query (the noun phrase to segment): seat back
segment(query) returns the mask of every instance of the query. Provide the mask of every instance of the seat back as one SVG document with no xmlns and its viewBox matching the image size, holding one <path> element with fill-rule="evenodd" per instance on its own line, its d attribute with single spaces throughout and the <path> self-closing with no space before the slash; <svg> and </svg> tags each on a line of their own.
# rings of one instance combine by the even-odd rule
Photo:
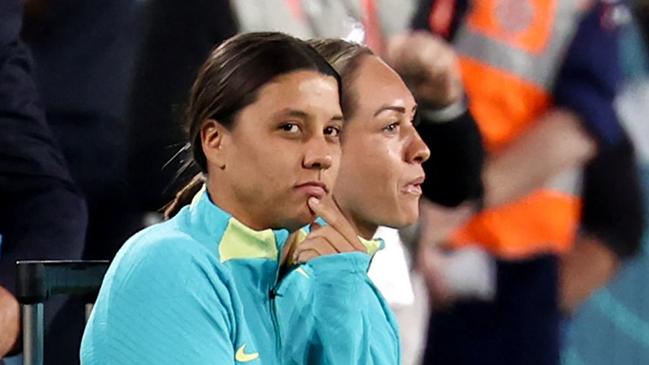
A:
<svg viewBox="0 0 649 365">
<path fill-rule="evenodd" d="M 65 294 L 70 295 L 83 296 L 86 303 L 86 320 L 88 319 L 98 292 L 110 262 L 102 260 L 94 261 L 66 260 L 59 261 L 17 261 L 17 272 L 16 295 L 18 301 L 21 305 L 23 329 L 23 365 L 43 365 L 44 325 L 44 304 L 52 295 Z"/>
</svg>

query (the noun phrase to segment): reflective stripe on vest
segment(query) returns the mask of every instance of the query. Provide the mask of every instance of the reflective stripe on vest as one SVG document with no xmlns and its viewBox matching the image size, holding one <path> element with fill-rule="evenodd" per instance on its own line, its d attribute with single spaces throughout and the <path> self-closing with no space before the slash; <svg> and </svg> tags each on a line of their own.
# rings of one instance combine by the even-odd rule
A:
<svg viewBox="0 0 649 365">
<path fill-rule="evenodd" d="M 528 128 L 549 106 L 551 89 L 564 53 L 576 30 L 576 25 L 582 11 L 572 0 L 476 0 L 473 4 L 454 42 L 459 58 L 467 93 L 470 97 L 471 107 L 484 135 L 487 148 L 492 151 L 498 150 Z"/>
<path fill-rule="evenodd" d="M 522 199 L 495 209 L 486 210 L 473 218 L 467 226 L 455 233 L 451 240 L 454 247 L 460 247 L 478 244 L 499 257 L 505 259 L 516 259 L 529 257 L 541 253 L 566 253 L 572 246 L 576 231 L 581 204 L 577 187 L 581 186 L 581 170 L 573 170 L 565 172 L 550 180 L 543 189 L 538 190 Z"/>
<path fill-rule="evenodd" d="M 505 147 L 536 122 L 551 106 L 550 92 L 564 53 L 574 35 L 582 11 L 574 0 L 475 0 L 454 42 L 459 56 L 462 73 L 472 112 L 478 123 L 488 151 L 495 152 Z M 483 212 L 451 238 L 455 246 L 478 244 L 500 257 L 510 259 L 529 257 L 539 253 L 564 252 L 572 245 L 578 221 L 580 203 L 574 192 L 578 179 L 566 179 L 558 185 L 556 181 L 511 204 Z"/>
</svg>

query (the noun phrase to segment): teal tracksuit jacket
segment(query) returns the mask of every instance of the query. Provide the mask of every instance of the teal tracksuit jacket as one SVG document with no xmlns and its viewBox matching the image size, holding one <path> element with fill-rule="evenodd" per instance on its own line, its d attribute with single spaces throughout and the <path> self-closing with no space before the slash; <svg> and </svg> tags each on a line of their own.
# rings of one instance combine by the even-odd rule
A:
<svg viewBox="0 0 649 365">
<path fill-rule="evenodd" d="M 107 272 L 94 309 L 84 332 L 80 353 L 82 365 L 179 364 L 203 365 L 250 364 L 400 364 L 398 328 L 389 307 L 366 275 L 371 256 L 363 253 L 350 253 L 319 257 L 280 276 L 279 259 L 289 233 L 284 230 L 255 231 L 245 226 L 212 203 L 204 190 L 172 219 L 144 230 L 133 236 L 118 253 Z M 370 251 L 377 249 L 374 241 L 364 242 Z"/>
</svg>

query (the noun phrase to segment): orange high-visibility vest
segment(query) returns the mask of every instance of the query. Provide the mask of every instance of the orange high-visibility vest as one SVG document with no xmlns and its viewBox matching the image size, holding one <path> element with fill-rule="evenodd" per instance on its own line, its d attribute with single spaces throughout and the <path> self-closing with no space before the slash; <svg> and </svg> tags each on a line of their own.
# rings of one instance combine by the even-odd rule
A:
<svg viewBox="0 0 649 365">
<path fill-rule="evenodd" d="M 488 152 L 497 152 L 516 139 L 536 122 L 552 105 L 550 90 L 566 49 L 575 32 L 582 10 L 577 1 L 567 0 L 475 0 L 466 18 L 454 41 L 459 58 L 464 85 L 470 101 L 469 107 L 478 123 Z M 578 223 L 580 202 L 571 189 L 547 187 L 538 190 L 516 202 L 478 214 L 464 227 L 453 235 L 450 241 L 453 246 L 480 245 L 499 257 L 507 259 L 519 259 L 542 253 L 563 253 L 571 247 Z"/>
</svg>

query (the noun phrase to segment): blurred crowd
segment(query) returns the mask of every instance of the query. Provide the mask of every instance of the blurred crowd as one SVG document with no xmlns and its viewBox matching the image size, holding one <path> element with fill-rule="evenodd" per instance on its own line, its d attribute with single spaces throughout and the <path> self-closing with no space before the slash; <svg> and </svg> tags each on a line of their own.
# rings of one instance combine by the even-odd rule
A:
<svg viewBox="0 0 649 365">
<path fill-rule="evenodd" d="M 162 210 L 192 171 L 187 166 L 186 132 L 181 128 L 186 99 L 198 68 L 216 44 L 239 32 L 274 30 L 305 38 L 341 38 L 366 44 L 399 72 L 435 124 L 421 127 L 420 133 L 434 134 L 459 111 L 470 110 L 481 135 L 468 146 L 451 145 L 448 134 L 439 134 L 427 163 L 461 171 L 462 164 L 483 164 L 480 177 L 466 177 L 466 186 L 441 186 L 434 175 L 428 175 L 418 224 L 400 232 L 386 228 L 379 231 L 387 246 L 375 257 L 369 274 L 395 311 L 401 325 L 403 364 L 645 364 L 649 362 L 649 289 L 643 285 L 649 269 L 649 237 L 645 232 L 649 194 L 649 81 L 649 1 L 600 0 L 126 0 L 4 0 L 0 6 L 0 356 L 20 354 L 18 304 L 13 296 L 16 259 L 111 259 L 129 235 L 162 219 Z M 83 325 L 82 304 L 70 298 L 58 298 L 47 304 L 46 364 L 76 364 Z M 448 102 L 428 106 L 426 96 L 443 90 L 421 90 L 421 78 L 439 79 Z M 466 157 L 474 149 L 485 149 L 485 160 Z M 437 74 L 424 74 L 422 64 L 435 66 Z M 444 133 L 467 133 L 451 128 Z"/>
</svg>

